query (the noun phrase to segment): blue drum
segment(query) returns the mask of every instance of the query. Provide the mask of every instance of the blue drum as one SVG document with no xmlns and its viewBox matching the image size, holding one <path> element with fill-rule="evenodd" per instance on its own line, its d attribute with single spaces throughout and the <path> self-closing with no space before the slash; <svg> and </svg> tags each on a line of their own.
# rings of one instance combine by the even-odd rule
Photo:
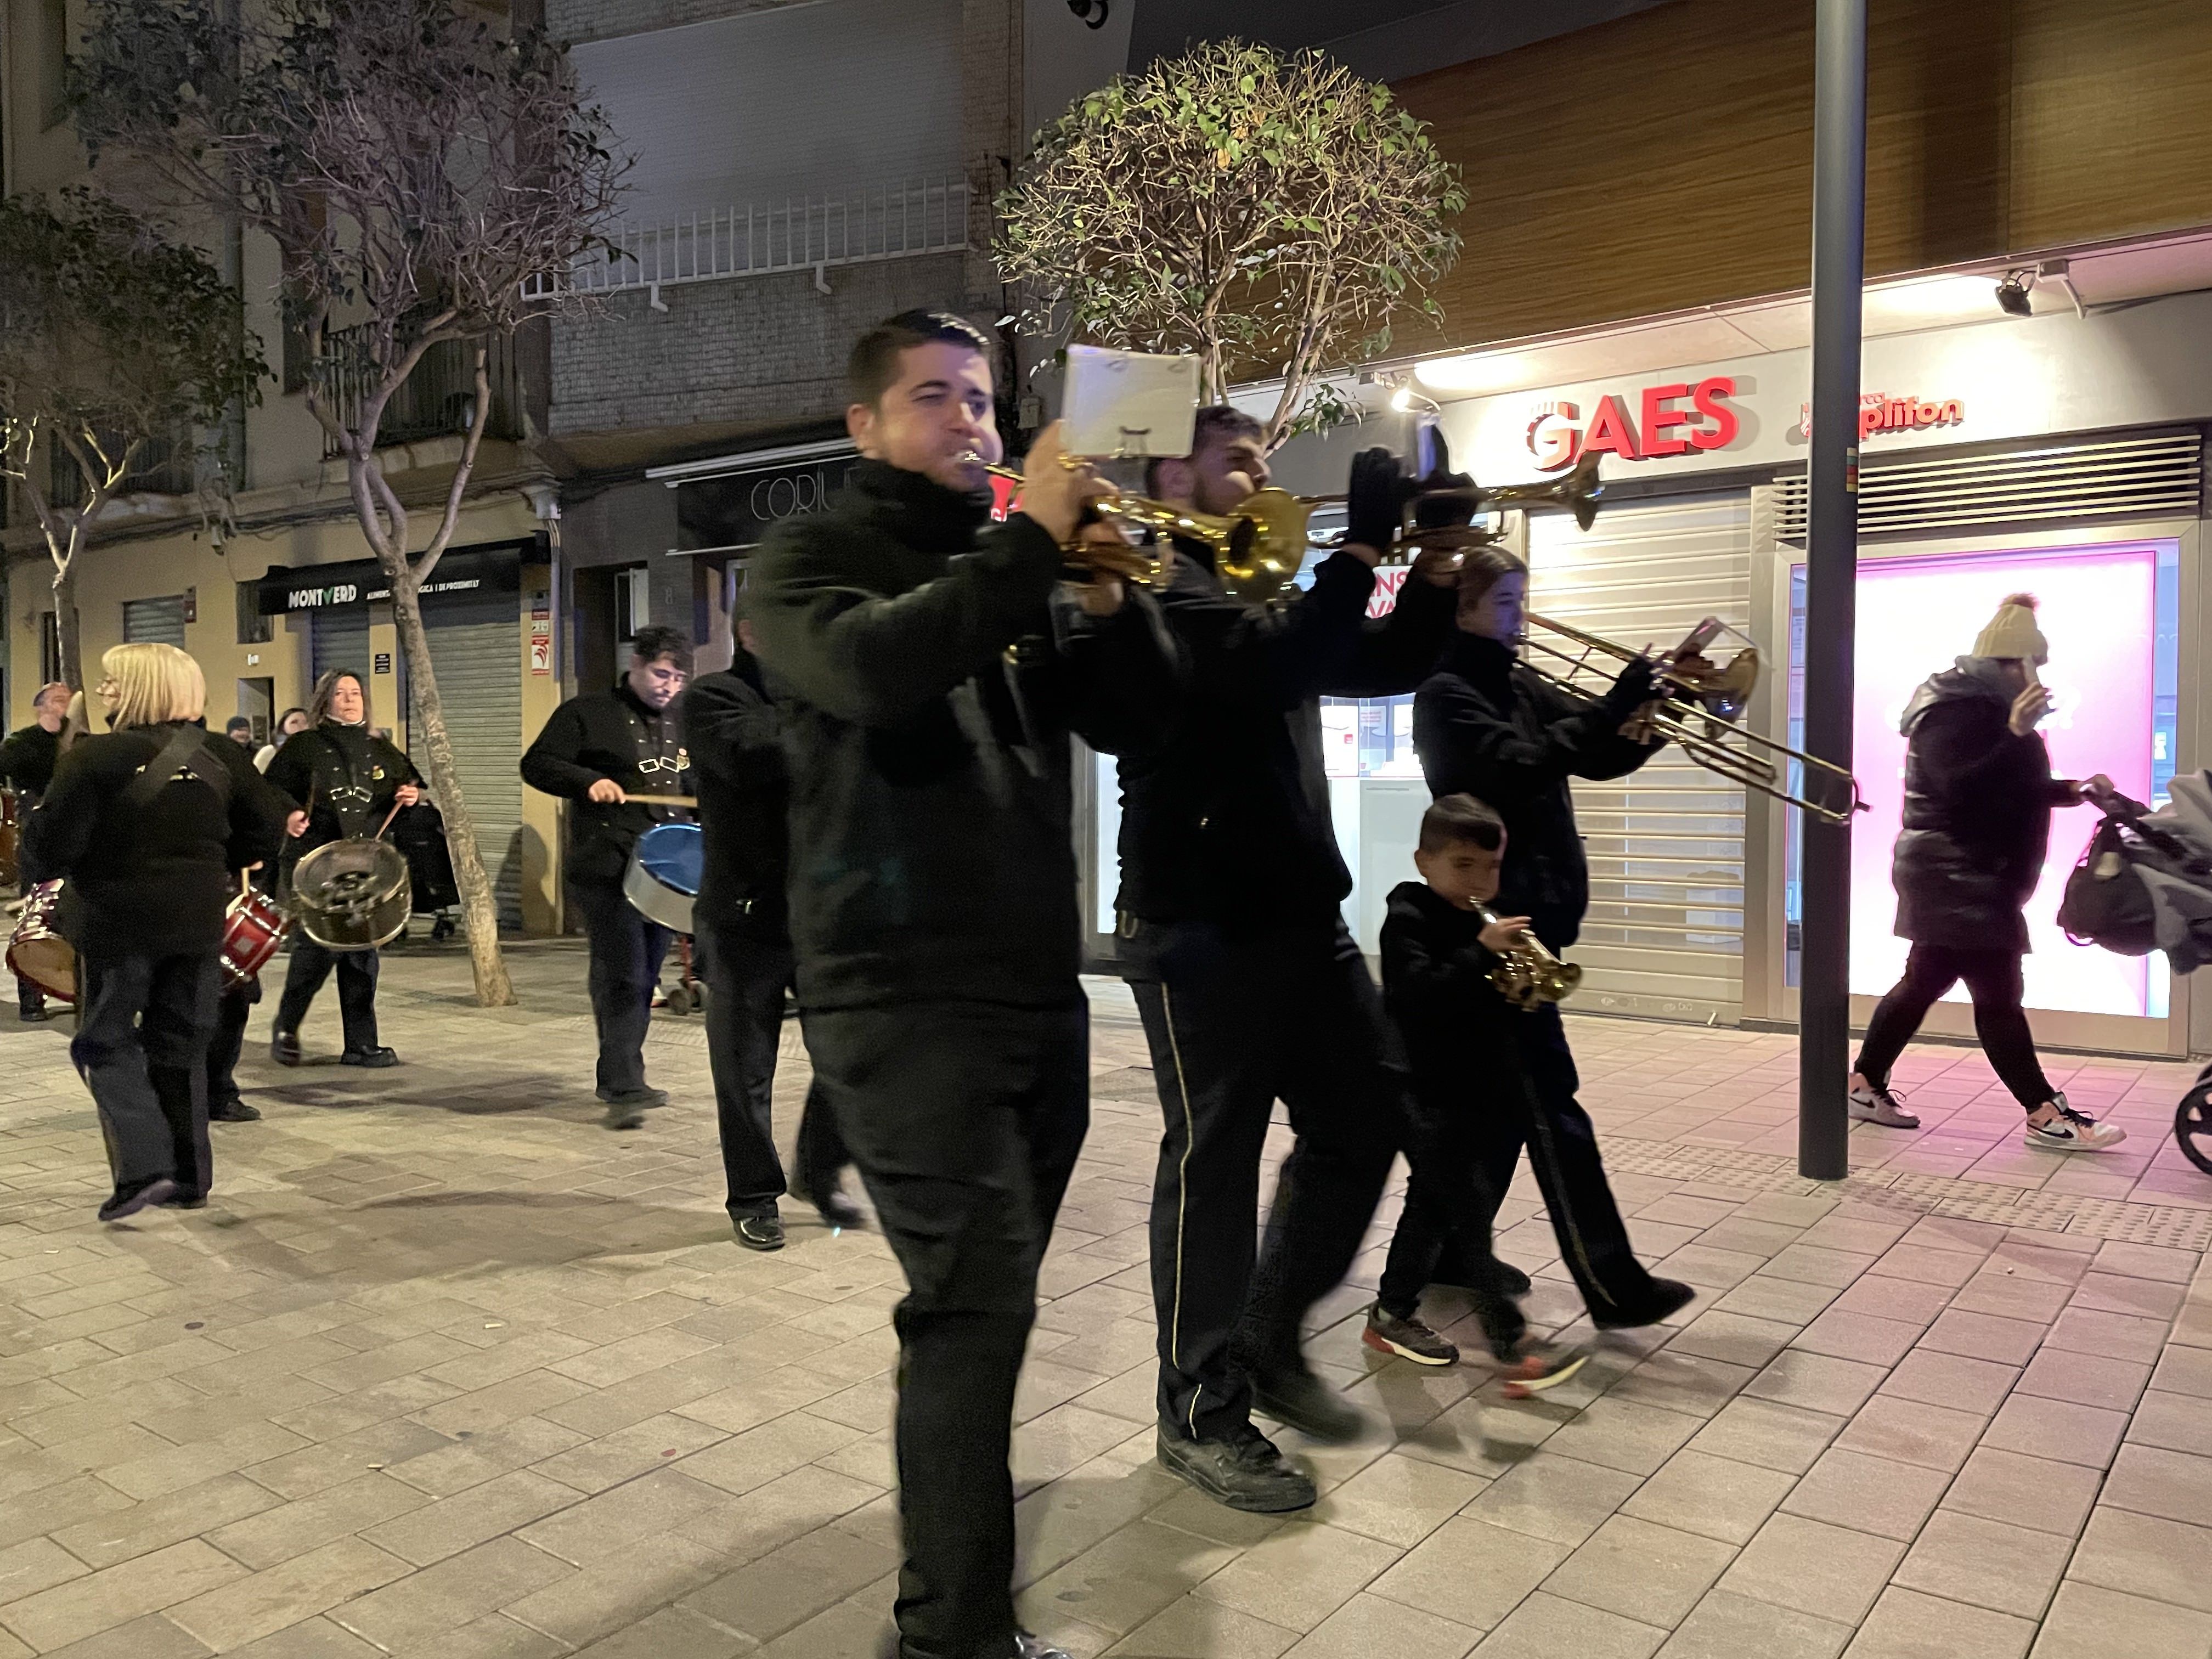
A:
<svg viewBox="0 0 2212 1659">
<path fill-rule="evenodd" d="M 657 825 L 645 832 L 636 842 L 623 884 L 625 896 L 635 909 L 659 925 L 687 935 L 693 932 L 693 902 L 701 884 L 703 860 L 701 830 L 695 823 L 672 823 Z"/>
</svg>

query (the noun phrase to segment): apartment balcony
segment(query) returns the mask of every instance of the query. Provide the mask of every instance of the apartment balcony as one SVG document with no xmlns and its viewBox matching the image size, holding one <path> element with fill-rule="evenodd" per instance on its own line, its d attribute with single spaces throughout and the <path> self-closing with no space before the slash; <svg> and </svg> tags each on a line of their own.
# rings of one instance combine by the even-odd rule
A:
<svg viewBox="0 0 2212 1659">
<path fill-rule="evenodd" d="M 430 348 L 386 406 L 376 438 L 379 448 L 465 434 L 472 419 L 476 393 L 474 374 L 475 340 L 443 341 Z M 360 328 L 333 330 L 326 336 L 325 369 L 331 386 L 334 411 L 340 422 L 350 428 L 374 380 L 358 349 Z M 511 338 L 496 335 L 490 339 L 487 362 L 493 406 L 484 435 L 489 440 L 520 441 L 525 434 L 521 388 Z M 325 435 L 324 459 L 336 459 L 343 453 L 339 446 Z"/>
</svg>

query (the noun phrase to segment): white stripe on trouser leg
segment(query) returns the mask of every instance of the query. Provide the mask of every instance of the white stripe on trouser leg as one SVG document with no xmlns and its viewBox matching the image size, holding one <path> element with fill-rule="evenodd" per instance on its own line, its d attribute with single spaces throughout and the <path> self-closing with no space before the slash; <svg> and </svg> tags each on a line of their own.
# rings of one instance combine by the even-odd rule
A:
<svg viewBox="0 0 2212 1659">
<path fill-rule="evenodd" d="M 1178 1186 L 1175 1262 L 1175 1287 L 1170 1327 L 1170 1362 L 1180 1370 L 1180 1322 L 1184 1269 L 1184 1242 L 1188 1194 L 1187 1170 L 1194 1138 L 1194 1128 L 1188 1088 L 1172 1013 L 1171 996 L 1164 980 L 1160 987 L 1163 1011 L 1185 1126 L 1185 1144 L 1177 1164 Z M 1192 1438 L 1196 1438 L 1194 1420 L 1202 1387 L 1194 1391 L 1186 1420 Z"/>
</svg>

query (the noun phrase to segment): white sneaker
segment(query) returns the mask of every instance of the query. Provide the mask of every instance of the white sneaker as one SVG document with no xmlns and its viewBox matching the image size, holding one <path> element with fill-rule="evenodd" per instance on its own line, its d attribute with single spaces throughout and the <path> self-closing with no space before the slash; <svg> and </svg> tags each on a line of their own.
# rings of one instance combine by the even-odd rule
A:
<svg viewBox="0 0 2212 1659">
<path fill-rule="evenodd" d="M 1884 1127 L 1909 1129 L 1919 1127 L 1918 1117 L 1902 1108 L 1902 1097 L 1885 1086 L 1863 1084 L 1851 1086 L 1847 1096 L 1849 1115 L 1853 1119 Z"/>
<path fill-rule="evenodd" d="M 2024 1139 L 2026 1145 L 2063 1152 L 2108 1151 L 2126 1139 L 2126 1132 L 2117 1125 L 2099 1122 L 2068 1105 L 2063 1091 L 2053 1097 L 2058 1114 L 2047 1125 L 2039 1126 L 2031 1122 L 2025 1126 Z"/>
</svg>

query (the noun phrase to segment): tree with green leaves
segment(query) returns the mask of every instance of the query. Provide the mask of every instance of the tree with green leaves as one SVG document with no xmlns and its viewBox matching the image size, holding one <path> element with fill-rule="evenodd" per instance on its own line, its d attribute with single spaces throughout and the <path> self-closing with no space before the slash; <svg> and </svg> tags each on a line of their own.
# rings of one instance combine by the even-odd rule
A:
<svg viewBox="0 0 2212 1659">
<path fill-rule="evenodd" d="M 1455 167 L 1439 156 L 1423 124 L 1399 106 L 1386 85 L 1365 81 L 1321 54 L 1227 41 L 1206 44 L 1088 94 L 1043 131 L 999 202 L 998 267 L 1025 295 L 1018 319 L 1025 331 L 1139 350 L 1197 354 L 1204 401 L 1220 401 L 1233 380 L 1279 380 L 1282 386 L 1266 430 L 1270 449 L 1298 431 L 1327 425 L 1346 412 L 1323 376 L 1387 351 L 1393 319 L 1410 312 L 1437 316 L 1425 287 L 1455 262 L 1461 243 L 1453 222 L 1466 204 Z"/>
<path fill-rule="evenodd" d="M 255 401 L 267 369 L 258 341 L 245 329 L 241 298 L 200 250 L 168 239 L 155 221 L 87 189 L 63 191 L 53 203 L 27 194 L 0 200 L 0 475 L 14 481 L 49 550 L 61 679 L 82 690 L 79 623 L 75 597 L 78 560 L 100 514 L 151 446 L 194 441 L 195 429 L 216 424 L 234 400 Z M 56 453 L 70 461 L 82 483 L 67 498 L 52 488 Z"/>
<path fill-rule="evenodd" d="M 305 403 L 343 456 L 355 514 L 388 583 L 411 697 L 413 744 L 443 813 L 482 1005 L 514 1000 L 498 944 L 495 900 L 458 778 L 419 597 L 454 535 L 493 404 L 487 358 L 491 340 L 572 301 L 563 276 L 574 259 L 600 246 L 622 170 L 599 112 L 584 102 L 565 48 L 538 29 L 495 30 L 477 7 L 431 0 L 90 0 L 85 51 L 74 72 L 78 131 L 95 159 L 118 150 L 175 196 L 271 238 L 283 257 L 287 317 L 304 335 L 312 359 Z M 425 528 L 386 476 L 377 442 L 386 409 L 426 353 L 446 341 L 473 346 L 474 387 L 458 457 Z"/>
</svg>

